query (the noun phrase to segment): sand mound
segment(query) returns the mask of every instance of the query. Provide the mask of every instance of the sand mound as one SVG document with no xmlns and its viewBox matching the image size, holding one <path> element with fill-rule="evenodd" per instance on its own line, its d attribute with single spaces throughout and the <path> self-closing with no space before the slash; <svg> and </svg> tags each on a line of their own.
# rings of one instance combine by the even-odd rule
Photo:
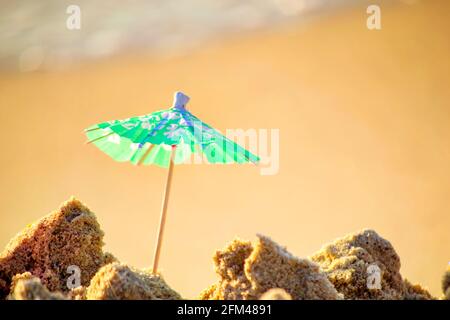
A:
<svg viewBox="0 0 450 320">
<path fill-rule="evenodd" d="M 86 287 L 82 286 L 75 288 L 68 292 L 67 294 L 67 298 L 71 300 L 85 300 L 86 298 Z"/>
<path fill-rule="evenodd" d="M 203 291 L 200 296 L 201 299 L 224 299 L 228 300 L 257 299 L 264 293 L 273 288 L 282 288 L 294 299 L 337 299 L 341 298 L 326 276 L 320 270 L 318 265 L 306 259 L 301 259 L 293 256 L 284 248 L 280 246 L 267 237 L 259 235 L 254 247 L 249 241 L 235 240 L 222 251 L 217 251 L 214 258 L 216 272 L 220 278 L 218 283 Z"/>
<path fill-rule="evenodd" d="M 435 299 L 428 291 L 419 284 L 414 284 L 410 283 L 406 278 L 404 281 L 404 294 L 403 299 L 408 300 L 431 300 Z"/>
<path fill-rule="evenodd" d="M 400 259 L 390 242 L 382 238 L 374 230 L 365 230 L 346 236 L 326 245 L 309 260 L 296 257 L 266 236 L 258 235 L 255 243 L 236 239 L 223 249 L 216 252 L 213 258 L 219 281 L 201 293 L 200 299 L 248 300 L 253 299 L 287 300 L 292 299 L 404 299 L 412 300 L 433 299 L 426 289 L 403 278 L 400 273 Z M 91 300 L 162 299 L 181 299 L 180 295 L 168 286 L 160 275 L 154 275 L 149 271 L 139 270 L 118 262 L 112 255 L 102 251 L 103 234 L 94 214 L 78 200 L 72 198 L 59 209 L 30 225 L 10 241 L 0 256 L 0 299 L 23 300 L 36 300 L 87 299 Z M 70 289 L 68 285 L 74 265 L 80 272 L 80 280 L 76 289 Z M 442 281 L 445 298 L 450 300 L 450 265 Z"/>
<path fill-rule="evenodd" d="M 149 272 L 135 269 L 123 264 L 115 263 L 103 266 L 92 279 L 90 286 L 86 289 L 85 298 L 89 300 L 159 300 L 157 299 L 174 300 L 181 299 L 180 295 L 168 286 L 160 275 L 154 275 Z"/>
<path fill-rule="evenodd" d="M 69 291 L 66 283 L 70 273 L 66 270 L 70 266 L 77 266 L 81 271 L 81 285 L 87 286 L 91 279 L 101 266 L 116 259 L 110 255 L 102 253 L 103 239 L 103 233 L 93 213 L 78 200 L 72 198 L 64 203 L 60 209 L 46 216 L 35 223 L 30 225 L 9 242 L 6 248 L 0 255 L 0 299 L 4 298 L 10 291 L 10 286 L 13 276 L 27 272 L 39 278 L 44 286 L 49 290 L 65 292 Z"/>
<path fill-rule="evenodd" d="M 7 299 L 12 300 L 65 300 L 66 298 L 64 295 L 58 292 L 53 293 L 48 290 L 41 282 L 39 278 L 32 276 L 32 274 L 28 272 L 20 274 L 13 277 L 11 287 L 11 292 Z"/>
<path fill-rule="evenodd" d="M 144 300 L 167 299 L 165 300 L 181 299 L 181 296 L 169 287 L 161 277 L 160 275 L 153 275 L 149 272 L 144 271 L 140 271 L 126 265 L 117 263 L 112 263 L 102 267 L 92 279 L 89 287 L 81 286 L 71 290 L 65 294 L 58 292 L 51 292 L 42 284 L 40 279 L 28 272 L 14 276 L 12 280 L 11 288 L 11 292 L 7 299 L 12 300 Z"/>
<path fill-rule="evenodd" d="M 261 295 L 260 300 L 292 300 L 292 298 L 284 289 L 276 288 L 272 288 L 274 289 L 269 289 L 268 291 Z"/>
<path fill-rule="evenodd" d="M 444 297 L 446 300 L 450 300 L 450 264 L 449 264 L 442 280 L 442 287 L 444 295 Z"/>
<path fill-rule="evenodd" d="M 337 290 L 344 295 L 345 299 L 428 299 L 432 298 L 429 293 L 418 285 L 413 285 L 408 282 L 403 280 L 400 272 L 400 259 L 390 242 L 382 238 L 374 230 L 365 230 L 351 234 L 337 240 L 330 244 L 326 245 L 318 252 L 310 258 L 319 264 Z"/>
</svg>

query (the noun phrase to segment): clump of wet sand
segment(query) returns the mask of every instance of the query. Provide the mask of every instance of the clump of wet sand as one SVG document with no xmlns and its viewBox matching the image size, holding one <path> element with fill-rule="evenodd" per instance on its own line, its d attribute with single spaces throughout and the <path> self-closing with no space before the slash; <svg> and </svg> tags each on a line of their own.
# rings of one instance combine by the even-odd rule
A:
<svg viewBox="0 0 450 320">
<path fill-rule="evenodd" d="M 400 259 L 391 243 L 372 230 L 363 230 L 343 237 L 325 246 L 309 258 L 296 257 L 267 236 L 259 235 L 254 243 L 238 239 L 234 240 L 223 249 L 217 251 L 213 257 L 216 272 L 220 280 L 199 294 L 201 299 L 247 300 L 253 299 L 274 300 L 323 299 L 434 299 L 426 289 L 403 278 L 400 273 Z M 140 270 L 119 262 L 111 254 L 103 252 L 103 234 L 94 214 L 78 200 L 71 198 L 61 208 L 30 225 L 12 239 L 0 256 L 0 299 L 21 300 L 125 300 L 182 299 L 179 293 L 169 287 L 160 274 L 152 274 L 151 270 Z M 77 266 L 81 271 L 80 287 L 69 289 L 67 281 L 71 274 L 66 271 L 68 266 Z M 442 280 L 443 299 L 450 299 L 450 265 Z M 370 268 L 375 268 L 379 274 L 374 279 L 379 281 L 379 287 L 372 287 Z"/>
<path fill-rule="evenodd" d="M 256 242 L 253 246 L 250 242 L 237 239 L 232 242 L 224 249 L 216 252 L 214 259 L 216 272 L 220 278 L 218 282 L 202 292 L 199 298 L 204 299 L 246 300 L 260 298 L 262 294 L 273 288 L 279 288 L 284 290 L 294 299 L 341 299 L 342 297 L 327 278 L 326 274 L 322 273 L 318 265 L 310 260 L 295 257 L 284 248 L 273 241 L 268 237 L 258 234 Z"/>
<path fill-rule="evenodd" d="M 116 263 L 111 263 L 101 268 L 92 279 L 90 284 L 85 291 L 85 299 L 92 300 L 178 300 L 182 297 L 175 291 L 168 286 L 160 274 L 152 274 L 150 270 L 139 270 L 124 264 Z"/>
<path fill-rule="evenodd" d="M 38 221 L 28 226 L 8 243 L 5 249 L 0 255 L 0 299 L 6 297 L 10 291 L 11 282 L 15 275 L 28 272 L 39 279 L 48 290 L 53 291 L 68 292 L 67 279 L 71 274 L 66 271 L 69 266 L 77 266 L 81 271 L 81 285 L 87 286 L 100 267 L 116 259 L 113 256 L 102 251 L 104 234 L 97 221 L 95 214 L 77 199 L 71 198 L 57 210 L 49 214 Z"/>
<path fill-rule="evenodd" d="M 279 288 L 272 288 L 274 289 L 270 289 L 261 295 L 260 300 L 292 300 L 292 296 L 283 289 Z"/>
<path fill-rule="evenodd" d="M 24 272 L 26 273 L 16 275 L 13 277 L 11 285 L 11 291 L 7 298 L 9 300 L 65 300 L 68 298 L 60 292 L 51 292 L 42 284 L 40 279 L 34 276 L 29 272 Z"/>
<path fill-rule="evenodd" d="M 444 295 L 444 299 L 449 300 L 450 300 L 450 263 L 447 267 L 446 273 L 444 275 L 442 281 L 442 287 Z"/>
<path fill-rule="evenodd" d="M 352 234 L 348 235 L 324 246 L 321 250 L 313 255 L 311 259 L 320 265 L 322 269 L 337 290 L 344 295 L 345 299 L 432 299 L 432 296 L 423 288 L 419 285 L 413 285 L 408 281 L 403 279 L 400 273 L 400 259 L 390 242 L 384 239 L 372 230 L 363 230 Z M 368 285 L 369 269 L 379 270 L 380 278 L 380 287 L 372 286 Z"/>
<path fill-rule="evenodd" d="M 372 299 L 395 300 L 421 300 L 434 298 L 426 289 L 403 278 L 400 273 L 400 259 L 390 242 L 380 236 L 374 230 L 363 230 L 346 236 L 326 245 L 308 259 L 297 258 L 269 238 L 259 235 L 256 244 L 252 245 L 250 241 L 235 240 L 224 249 L 216 252 L 213 258 L 216 272 L 219 276 L 219 281 L 202 292 L 200 299 L 255 299 L 270 296 L 276 297 L 270 290 L 282 290 L 293 299 Z M 448 278 L 444 283 L 444 293 L 448 288 Z M 373 282 L 379 280 L 379 285 L 375 286 Z M 374 275 L 371 270 L 379 273 Z"/>
</svg>

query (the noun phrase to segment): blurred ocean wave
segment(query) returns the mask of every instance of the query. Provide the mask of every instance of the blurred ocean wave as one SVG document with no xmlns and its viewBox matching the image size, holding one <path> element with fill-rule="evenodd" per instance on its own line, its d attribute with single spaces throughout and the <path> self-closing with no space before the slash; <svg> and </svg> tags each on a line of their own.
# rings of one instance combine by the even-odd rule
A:
<svg viewBox="0 0 450 320">
<path fill-rule="evenodd" d="M 361 1 L 343 0 L 249 0 L 245 1 L 233 0 L 212 1 L 208 0 L 160 0 L 146 1 L 142 0 L 122 1 L 118 0 L 100 1 L 79 0 L 75 1 L 47 0 L 34 1 L 18 0 L 14 1 L 3 1 L 0 13 L 0 69 L 31 71 L 44 68 L 57 68 L 65 66 L 80 59 L 105 57 L 132 49 L 145 50 L 153 53 L 158 52 L 176 51 L 194 47 L 206 40 L 229 34 L 245 32 L 264 27 L 268 27 L 328 10 L 332 10 Z M 69 15 L 66 11 L 70 5 L 76 5 L 80 8 L 81 18 L 81 28 L 77 30 L 69 30 L 66 26 L 66 21 Z"/>
</svg>

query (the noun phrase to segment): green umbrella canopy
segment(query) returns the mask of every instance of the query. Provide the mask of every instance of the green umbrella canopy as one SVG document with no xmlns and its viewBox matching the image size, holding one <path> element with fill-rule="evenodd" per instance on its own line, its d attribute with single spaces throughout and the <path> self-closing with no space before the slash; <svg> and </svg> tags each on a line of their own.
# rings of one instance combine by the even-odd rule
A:
<svg viewBox="0 0 450 320">
<path fill-rule="evenodd" d="M 168 167 L 170 162 L 172 147 L 175 146 L 173 160 L 175 164 L 181 164 L 191 157 L 193 153 L 203 153 L 209 163 L 257 163 L 260 158 L 224 136 L 219 132 L 200 120 L 186 109 L 186 105 L 189 100 L 187 96 L 180 92 L 176 92 L 174 96 L 174 103 L 171 108 L 154 112 L 146 115 L 133 117 L 123 120 L 115 120 L 101 123 L 85 129 L 88 140 L 115 160 L 122 162 L 129 161 L 135 164 L 149 165 L 153 164 L 163 167 Z"/>
<path fill-rule="evenodd" d="M 209 163 L 258 163 L 260 158 L 246 150 L 194 116 L 185 107 L 190 98 L 180 92 L 175 92 L 173 106 L 169 109 L 158 111 L 147 115 L 134 117 L 127 119 L 104 122 L 85 129 L 89 142 L 94 144 L 101 150 L 117 161 L 128 161 L 138 165 L 142 164 L 146 165 L 153 164 L 163 167 L 169 167 L 168 172 L 162 206 L 153 265 L 153 273 L 157 273 L 163 235 L 167 213 L 169 195 L 174 164 L 182 164 L 195 153 L 204 154 Z"/>
</svg>

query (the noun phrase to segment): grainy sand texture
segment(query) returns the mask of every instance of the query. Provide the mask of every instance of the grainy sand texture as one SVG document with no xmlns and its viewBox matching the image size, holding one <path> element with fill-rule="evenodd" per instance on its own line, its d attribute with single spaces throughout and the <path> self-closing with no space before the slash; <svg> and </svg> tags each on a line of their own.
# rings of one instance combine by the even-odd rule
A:
<svg viewBox="0 0 450 320">
<path fill-rule="evenodd" d="M 199 299 L 230 300 L 316 300 L 367 299 L 400 300 L 435 299 L 426 289 L 403 278 L 400 273 L 400 258 L 390 243 L 372 230 L 363 230 L 336 240 L 308 258 L 297 257 L 267 236 L 258 234 L 255 242 L 236 239 L 214 254 L 213 259 L 218 281 L 200 293 Z M 160 272 L 155 274 L 150 270 L 141 270 L 118 261 L 110 254 L 103 253 L 102 232 L 93 212 L 78 200 L 71 198 L 57 210 L 39 220 L 17 235 L 0 255 L 2 299 L 17 300 L 172 300 L 182 299 L 181 295 L 165 282 Z M 370 287 L 371 265 L 379 269 L 379 288 Z M 79 267 L 80 282 L 73 287 L 67 267 Z M 442 289 L 448 300 L 449 271 L 443 278 Z M 188 270 L 184 269 L 185 275 L 190 278 Z"/>
<path fill-rule="evenodd" d="M 321 272 L 318 265 L 306 259 L 301 259 L 294 256 L 285 249 L 265 236 L 259 235 L 254 246 L 248 242 L 234 239 L 224 250 L 217 252 L 214 258 L 216 272 L 220 278 L 219 282 L 204 291 L 199 298 L 204 299 L 235 300 L 258 299 L 264 293 L 273 288 L 282 288 L 294 299 L 342 299 L 325 274 Z"/>
<path fill-rule="evenodd" d="M 176 300 L 181 299 L 181 296 L 167 285 L 160 275 L 154 275 L 149 271 L 140 271 L 123 264 L 113 263 L 102 267 L 92 279 L 90 284 L 86 291 L 86 299 L 93 300 L 153 300 L 157 299 L 172 300 Z"/>
<path fill-rule="evenodd" d="M 69 276 L 68 267 L 75 266 L 82 270 L 80 280 L 82 285 L 87 285 L 101 266 L 116 259 L 109 254 L 103 252 L 103 233 L 93 213 L 79 201 L 73 198 L 63 204 L 60 208 L 27 227 L 10 241 L 0 255 L 0 297 L 4 297 L 8 294 L 13 277 L 18 274 L 29 273 L 39 278 L 43 284 L 51 291 L 68 291 L 67 280 Z"/>
</svg>

